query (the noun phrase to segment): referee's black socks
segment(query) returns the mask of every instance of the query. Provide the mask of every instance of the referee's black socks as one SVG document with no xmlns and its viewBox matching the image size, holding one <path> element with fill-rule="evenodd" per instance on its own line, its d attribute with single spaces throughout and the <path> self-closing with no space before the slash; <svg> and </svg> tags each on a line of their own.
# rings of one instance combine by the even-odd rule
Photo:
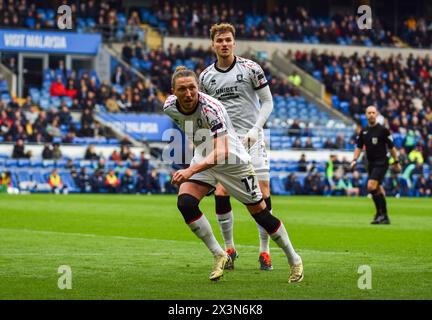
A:
<svg viewBox="0 0 432 320">
<path fill-rule="evenodd" d="M 376 216 L 381 215 L 382 212 L 381 207 L 382 203 L 381 198 L 380 199 L 381 194 L 378 194 L 378 189 L 374 190 L 369 192 L 372 194 L 372 198 L 374 202 L 376 209 Z"/>
<path fill-rule="evenodd" d="M 385 216 L 387 216 L 387 211 L 386 200 L 384 194 L 383 195 L 382 193 L 378 195 L 379 197 L 380 206 L 381 210 L 381 214 Z"/>
<path fill-rule="evenodd" d="M 385 197 L 383 193 L 377 193 L 379 192 L 377 188 L 376 190 L 371 191 L 372 196 L 376 209 L 377 216 L 378 215 L 382 215 L 386 216 L 387 214 L 387 210 L 386 201 Z"/>
</svg>

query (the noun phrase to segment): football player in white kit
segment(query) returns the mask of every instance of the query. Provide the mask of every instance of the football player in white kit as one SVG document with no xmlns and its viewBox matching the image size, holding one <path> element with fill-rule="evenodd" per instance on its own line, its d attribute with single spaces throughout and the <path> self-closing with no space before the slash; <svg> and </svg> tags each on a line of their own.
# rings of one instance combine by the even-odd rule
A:
<svg viewBox="0 0 432 320">
<path fill-rule="evenodd" d="M 288 283 L 299 282 L 304 278 L 302 260 L 295 251 L 289 239 L 286 229 L 280 220 L 271 214 L 263 200 L 260 188 L 256 181 L 256 175 L 249 156 L 237 135 L 221 102 L 198 90 L 198 79 L 194 72 L 183 67 L 177 67 L 172 77 L 172 87 L 173 95 L 169 96 L 164 104 L 164 112 L 173 119 L 195 146 L 195 151 L 190 166 L 186 169 L 175 171 L 171 182 L 179 185 L 179 189 L 177 205 L 185 221 L 193 232 L 202 240 L 214 256 L 214 265 L 209 280 L 217 280 L 223 276 L 224 268 L 231 258 L 222 248 L 215 238 L 210 224 L 199 208 L 199 201 L 220 182 L 230 194 L 245 205 L 255 221 L 269 233 L 271 237 L 286 254 L 290 268 Z"/>
<path fill-rule="evenodd" d="M 263 127 L 273 109 L 273 101 L 266 77 L 261 67 L 253 61 L 234 55 L 233 51 L 235 47 L 235 28 L 230 23 L 214 24 L 210 30 L 210 35 L 213 49 L 217 56 L 217 61 L 205 69 L 200 75 L 200 89 L 223 103 L 238 135 L 242 140 L 251 157 L 252 161 L 267 208 L 272 212 L 270 194 L 269 162 L 264 141 Z M 234 245 L 233 234 L 233 212 L 231 207 L 229 194 L 223 186 L 217 185 L 215 192 L 216 211 L 226 250 L 232 259 L 226 268 L 234 269 L 234 261 L 238 255 Z M 260 252 L 258 261 L 262 270 L 272 270 L 269 246 L 269 234 L 257 223 L 260 241 Z"/>
</svg>

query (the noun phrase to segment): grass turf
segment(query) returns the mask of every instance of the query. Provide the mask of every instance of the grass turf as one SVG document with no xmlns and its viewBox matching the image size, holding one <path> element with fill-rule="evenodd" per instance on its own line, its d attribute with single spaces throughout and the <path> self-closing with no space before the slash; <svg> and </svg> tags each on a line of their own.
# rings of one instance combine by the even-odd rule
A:
<svg viewBox="0 0 432 320">
<path fill-rule="evenodd" d="M 294 245 L 303 259 L 305 267 L 305 280 L 295 285 L 287 283 L 288 266 L 283 252 L 272 243 L 272 259 L 275 270 L 268 272 L 258 271 L 258 233 L 254 222 L 240 203 L 232 200 L 235 213 L 234 236 L 240 256 L 233 271 L 228 271 L 218 283 L 209 282 L 208 278 L 212 265 L 212 257 L 205 247 L 186 226 L 176 208 L 175 196 L 79 195 L 60 196 L 48 195 L 36 195 L 14 196 L 0 195 L 0 299 L 284 299 L 432 299 L 432 201 L 428 199 L 387 199 L 392 225 L 374 226 L 369 224 L 373 214 L 372 200 L 365 198 L 273 197 L 274 214 L 284 221 Z M 69 265 L 72 270 L 72 290 L 60 290 L 57 286 L 59 265 Z M 360 276 L 357 272 L 360 265 L 369 265 L 372 270 L 372 290 L 360 290 L 357 285 Z M 203 199 L 201 210 L 207 214 L 219 241 L 221 237 L 215 217 L 213 196 Z"/>
</svg>

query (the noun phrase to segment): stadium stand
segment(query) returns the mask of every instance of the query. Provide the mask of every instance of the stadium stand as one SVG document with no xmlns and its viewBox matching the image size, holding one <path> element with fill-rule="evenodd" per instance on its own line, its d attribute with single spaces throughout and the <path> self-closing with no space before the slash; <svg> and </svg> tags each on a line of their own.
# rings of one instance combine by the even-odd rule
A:
<svg viewBox="0 0 432 320">
<path fill-rule="evenodd" d="M 73 30 L 81 33 L 88 32 L 94 32 L 101 33 L 105 41 L 120 41 L 127 40 L 142 41 L 145 35 L 143 30 L 139 26 L 141 22 L 137 11 L 133 11 L 127 19 L 125 13 L 121 10 L 122 2 L 118 1 L 107 0 L 101 1 L 90 0 L 81 2 L 71 2 L 70 4 L 73 20 L 72 26 Z M 0 26 L 7 28 L 27 28 L 35 30 L 53 30 L 57 28 L 56 21 L 56 13 L 49 4 L 38 1 L 16 0 L 9 0 L 7 1 L 0 1 Z"/>
<path fill-rule="evenodd" d="M 170 91 L 171 72 L 179 65 L 185 65 L 199 73 L 215 59 L 210 47 L 193 46 L 193 39 L 184 48 L 176 44 L 153 48 L 147 46 L 144 26 L 149 25 L 163 35 L 208 38 L 208 30 L 212 23 L 227 21 L 237 26 L 237 39 L 255 39 L 272 42 L 295 42 L 318 45 L 324 44 L 392 47 L 407 46 L 429 48 L 431 44 L 430 20 L 407 15 L 400 26 L 390 31 L 388 19 L 375 16 L 373 30 L 358 30 L 355 16 L 312 12 L 290 3 L 272 12 L 246 3 L 210 2 L 206 4 L 154 0 L 151 8 L 132 8 L 122 1 L 90 1 L 71 3 L 74 20 L 72 32 L 86 33 L 93 32 L 102 34 L 104 43 L 122 42 L 121 56 L 110 55 L 110 80 L 101 80 L 97 70 L 92 68 L 67 68 L 61 59 L 57 67 L 44 68 L 40 85 L 30 87 L 20 99 L 12 96 L 6 80 L 0 73 L 0 142 L 10 145 L 22 140 L 25 148 L 46 143 L 48 149 L 73 145 L 79 146 L 118 147 L 121 141 L 114 124 L 147 114 L 154 119 L 160 116 L 161 104 Z M 386 58 L 370 53 L 346 56 L 320 50 L 288 52 L 287 56 L 301 68 L 325 85 L 333 107 L 359 125 L 365 125 L 363 110 L 367 105 L 376 104 L 394 135 L 394 143 L 401 151 L 403 170 L 401 176 L 388 175 L 385 186 L 389 194 L 403 196 L 425 196 L 431 179 L 429 175 L 432 162 L 432 95 L 430 79 L 432 64 L 429 56 L 410 56 L 405 60 L 394 47 L 394 53 Z M 116 170 L 120 182 L 118 192 L 173 192 L 169 184 L 170 170 L 162 169 L 153 160 L 145 177 L 138 181 L 139 159 L 136 155 L 122 159 L 115 154 L 106 159 L 101 171 L 99 157 L 59 155 L 45 158 L 31 151 L 19 153 L 13 153 L 0 154 L 0 172 L 10 172 L 12 186 L 23 191 L 50 192 L 47 178 L 53 169 L 58 169 L 62 180 L 70 192 L 107 192 L 104 177 L 110 168 Z M 322 150 L 332 153 L 354 150 L 355 142 L 354 125 L 350 125 L 302 94 L 298 87 L 301 78 L 285 77 L 272 73 L 266 61 L 260 60 L 274 96 L 274 109 L 267 123 L 269 148 L 276 153 L 300 149 L 307 153 Z M 274 194 L 314 194 L 331 195 L 365 193 L 365 168 L 359 165 L 359 177 L 341 164 L 342 170 L 327 174 L 328 160 L 307 160 L 302 167 L 292 158 L 276 157 L 271 163 L 271 187 Z M 0 26 L 6 28 L 29 28 L 35 30 L 55 30 L 55 10 L 37 1 L 15 0 L 0 1 Z M 1 52 L 1 63 L 18 76 L 18 52 Z M 127 168 L 132 170 L 132 189 L 120 187 Z M 142 136 L 131 133 L 129 138 L 146 143 Z M 87 180 L 79 179 L 80 170 L 86 170 Z"/>
<path fill-rule="evenodd" d="M 374 17 L 374 28 L 363 30 L 357 28 L 356 16 L 350 15 L 345 16 L 337 14 L 328 17 L 312 16 L 303 6 L 293 7 L 285 4 L 266 15 L 258 9 L 250 8 L 243 3 L 236 4 L 225 2 L 209 5 L 195 3 L 191 4 L 184 1 L 158 1 L 154 10 L 141 10 L 142 20 L 154 26 L 167 35 L 180 36 L 207 37 L 209 28 L 213 24 L 219 21 L 228 21 L 236 26 L 238 39 L 257 39 L 276 42 L 289 41 L 317 44 L 324 44 L 328 43 L 344 45 L 385 46 L 400 46 L 400 40 L 393 32 L 385 28 L 379 18 Z M 430 30 L 426 31 L 425 24 L 422 19 L 414 28 L 402 30 L 400 34 L 408 43 L 417 47 L 430 47 Z"/>
<path fill-rule="evenodd" d="M 326 52 L 318 54 L 315 50 L 311 52 L 298 52 L 291 54 L 298 65 L 323 82 L 331 96 L 333 106 L 353 118 L 363 126 L 367 123 L 363 110 L 370 105 L 376 105 L 384 118 L 385 123 L 392 131 L 397 148 L 405 148 L 408 155 L 416 144 L 422 149 L 424 159 L 430 158 L 430 146 L 432 142 L 432 102 L 430 72 L 432 68 L 432 63 L 429 57 L 414 57 L 410 55 L 406 61 L 399 55 L 383 59 L 376 55 L 367 53 L 363 57 L 356 54 L 348 57 L 343 55 L 336 56 Z"/>
<path fill-rule="evenodd" d="M 128 12 L 121 1 L 90 1 L 70 3 L 74 19 L 73 24 L 74 30 L 80 32 L 97 32 L 102 34 L 105 41 L 143 41 L 145 36 L 141 24 L 148 23 L 167 35 L 174 35 L 200 37 L 207 37 L 209 26 L 219 21 L 226 21 L 234 24 L 238 31 L 238 39 L 259 39 L 269 41 L 292 41 L 315 44 L 330 43 L 342 45 L 387 46 L 400 46 L 401 39 L 413 47 L 428 48 L 432 45 L 431 20 L 423 17 L 416 18 L 411 15 L 406 16 L 400 28 L 394 32 L 385 27 L 384 19 L 374 18 L 374 28 L 367 30 L 358 30 L 355 16 L 335 14 L 328 16 L 314 16 L 304 7 L 286 4 L 271 13 L 264 14 L 247 3 L 218 2 L 217 4 L 182 1 L 154 1 L 152 8 L 142 8 Z M 54 29 L 56 12 L 50 7 L 36 2 L 21 0 L 0 1 L 0 27 L 16 27 L 36 29 Z"/>
</svg>

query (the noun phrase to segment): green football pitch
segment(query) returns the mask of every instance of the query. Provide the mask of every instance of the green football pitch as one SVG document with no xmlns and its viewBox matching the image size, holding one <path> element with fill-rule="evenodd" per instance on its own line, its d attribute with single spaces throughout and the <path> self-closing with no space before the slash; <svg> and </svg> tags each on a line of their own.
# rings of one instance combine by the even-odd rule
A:
<svg viewBox="0 0 432 320">
<path fill-rule="evenodd" d="M 233 201 L 235 214 L 234 237 L 240 256 L 233 271 L 227 271 L 220 281 L 213 283 L 208 280 L 213 261 L 209 252 L 184 223 L 177 209 L 175 196 L 95 195 L 24 195 L 16 196 L 0 195 L 0 299 L 255 299 L 432 299 L 432 199 L 387 199 L 392 225 L 373 226 L 369 224 L 373 214 L 373 202 L 366 198 L 272 197 L 274 214 L 283 220 L 293 243 L 304 260 L 305 278 L 301 284 L 287 284 L 288 270 L 286 258 L 273 242 L 271 249 L 274 270 L 269 272 L 258 270 L 258 233 L 255 223 L 241 204 Z M 207 216 L 219 241 L 221 236 L 214 212 L 214 197 L 206 197 L 200 207 Z M 69 266 L 71 271 L 71 289 L 60 290 L 57 284 L 65 278 L 58 268 L 63 265 Z M 371 289 L 359 289 L 358 282 L 362 283 L 366 276 L 370 276 Z M 366 273 L 359 273 L 359 266 L 371 267 Z"/>
</svg>

